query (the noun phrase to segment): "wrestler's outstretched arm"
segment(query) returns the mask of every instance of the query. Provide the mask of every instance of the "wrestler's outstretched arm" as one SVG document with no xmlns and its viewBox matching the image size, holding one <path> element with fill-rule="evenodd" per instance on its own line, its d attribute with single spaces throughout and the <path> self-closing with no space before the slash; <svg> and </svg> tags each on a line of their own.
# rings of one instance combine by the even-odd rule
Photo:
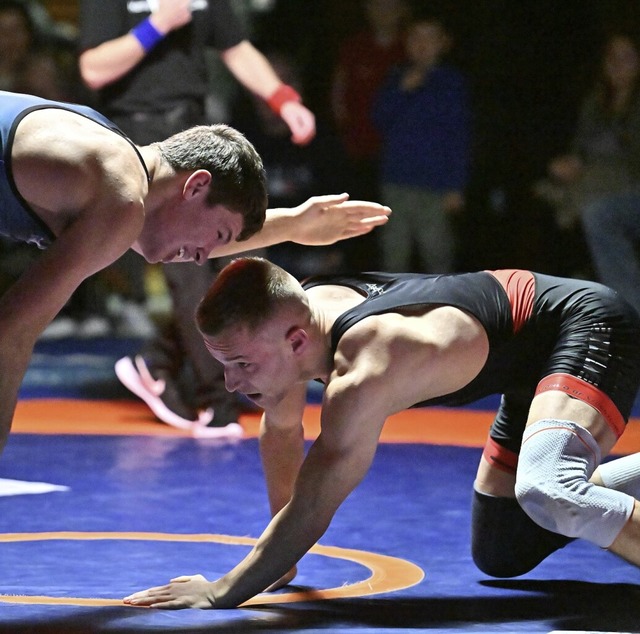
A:
<svg viewBox="0 0 640 634">
<path fill-rule="evenodd" d="M 375 227 L 386 224 L 392 211 L 386 206 L 373 202 L 349 200 L 348 194 L 335 195 L 314 196 L 295 208 L 286 208 L 268 209 L 264 226 L 259 233 L 242 242 L 233 242 L 215 249 L 211 252 L 209 257 L 218 257 L 235 254 L 288 241 L 311 246 L 329 245 L 341 240 L 369 233 Z"/>
<path fill-rule="evenodd" d="M 266 589 L 287 574 L 324 533 L 339 506 L 366 474 L 375 454 L 379 435 L 385 419 L 384 406 L 373 397 L 365 402 L 354 397 L 353 390 L 347 389 L 339 396 L 323 403 L 322 431 L 308 452 L 297 478 L 292 498 L 272 520 L 249 555 L 226 575 L 212 583 L 201 575 L 177 577 L 166 585 L 151 588 L 128 596 L 123 600 L 128 604 L 166 609 L 195 608 L 225 608 L 234 607 Z M 350 377 L 344 377 L 344 383 L 350 383 Z"/>
</svg>

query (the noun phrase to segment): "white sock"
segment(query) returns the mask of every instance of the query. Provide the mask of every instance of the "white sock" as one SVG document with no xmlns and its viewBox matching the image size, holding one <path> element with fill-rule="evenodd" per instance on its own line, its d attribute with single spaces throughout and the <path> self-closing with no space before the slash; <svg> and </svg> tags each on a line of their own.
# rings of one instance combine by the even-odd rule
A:
<svg viewBox="0 0 640 634">
<path fill-rule="evenodd" d="M 605 487 L 611 489 L 626 493 L 640 500 L 640 452 L 606 462 L 600 465 L 598 471 Z"/>
</svg>

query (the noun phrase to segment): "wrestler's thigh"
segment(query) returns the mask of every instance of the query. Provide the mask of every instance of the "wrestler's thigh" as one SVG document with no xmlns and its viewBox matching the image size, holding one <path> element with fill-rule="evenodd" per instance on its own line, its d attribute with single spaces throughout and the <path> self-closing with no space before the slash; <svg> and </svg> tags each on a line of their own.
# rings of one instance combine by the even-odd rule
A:
<svg viewBox="0 0 640 634">
<path fill-rule="evenodd" d="M 533 398 L 527 421 L 527 427 L 540 420 L 549 419 L 568 420 L 580 425 L 589 431 L 598 443 L 604 456 L 608 455 L 617 440 L 617 436 L 600 412 L 586 402 L 572 397 L 561 391 L 549 391 L 538 394 Z"/>
</svg>

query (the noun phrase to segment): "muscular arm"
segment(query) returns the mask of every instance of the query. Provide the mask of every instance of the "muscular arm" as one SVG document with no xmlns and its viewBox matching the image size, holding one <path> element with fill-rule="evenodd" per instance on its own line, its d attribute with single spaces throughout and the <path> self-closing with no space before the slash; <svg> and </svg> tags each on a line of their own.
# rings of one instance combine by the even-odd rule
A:
<svg viewBox="0 0 640 634">
<path fill-rule="evenodd" d="M 122 78 L 140 63 L 146 55 L 145 51 L 139 40 L 130 32 L 107 41 L 93 48 L 85 50 L 79 57 L 79 66 L 82 79 L 89 88 L 96 90 L 100 89 Z M 190 0 L 159 0 L 157 10 L 149 17 L 154 28 L 159 32 L 165 35 L 191 21 Z M 85 19 L 91 19 L 90 15 Z"/>
<path fill-rule="evenodd" d="M 45 213 L 57 237 L 54 242 L 0 299 L 0 446 L 4 445 L 10 429 L 20 384 L 28 365 L 36 339 L 67 301 L 73 292 L 84 279 L 108 265 L 125 252 L 140 230 L 143 220 L 142 197 L 146 184 L 138 160 L 129 144 L 112 134 L 100 134 L 97 142 L 108 158 L 105 162 L 97 161 L 88 149 L 87 139 L 94 123 L 82 123 L 76 128 L 69 126 L 64 142 L 57 144 L 49 135 L 51 115 L 43 110 L 29 115 L 20 125 L 14 141 L 13 171 L 16 184 L 23 197 L 37 208 L 43 207 L 47 198 L 50 206 Z M 109 171 L 113 169 L 127 168 L 127 179 Z M 109 153 L 110 137 L 117 146 Z M 70 114 L 57 114 L 53 117 L 70 118 Z M 31 128 L 25 138 L 22 134 L 23 128 Z M 60 218 L 65 219 L 57 227 L 55 221 Z"/>
<path fill-rule="evenodd" d="M 113 241 L 105 250 L 105 237 L 109 230 L 105 228 L 105 234 L 99 237 L 88 223 L 78 220 L 44 253 L 36 261 L 3 296 L 0 305 L 0 415 L 0 449 L 4 446 L 10 429 L 20 386 L 30 360 L 37 337 L 65 304 L 75 290 L 85 278 L 111 263 L 126 250 L 128 239 Z"/>
<path fill-rule="evenodd" d="M 334 390 L 334 396 L 324 402 L 322 418 L 322 432 L 309 451 L 301 467 L 291 499 L 274 517 L 249 555 L 227 575 L 212 583 L 199 576 L 178 578 L 168 585 L 150 589 L 127 597 L 126 602 L 163 608 L 197 607 L 202 608 L 222 608 L 236 606 L 263 590 L 287 573 L 324 533 L 339 506 L 365 475 L 374 456 L 379 434 L 384 422 L 385 406 L 374 397 L 361 399 L 348 387 L 349 379 L 345 377 L 345 390 Z"/>
<path fill-rule="evenodd" d="M 262 416 L 259 441 L 261 458 L 266 482 L 271 513 L 273 517 L 288 503 L 292 496 L 295 482 L 304 458 L 304 441 L 302 419 L 306 401 L 306 383 L 295 387 L 279 406 L 277 411 L 266 411 Z M 266 590 L 271 591 L 291 582 L 297 573 L 295 566 Z"/>
<path fill-rule="evenodd" d="M 298 475 L 304 456 L 304 441 L 302 423 L 303 414 L 306 403 L 306 384 L 301 384 L 294 387 L 290 393 L 279 405 L 277 411 L 265 411 L 262 417 L 259 438 L 261 459 L 266 482 L 272 516 L 276 515 L 289 501 L 292 495 L 295 481 Z"/>
</svg>

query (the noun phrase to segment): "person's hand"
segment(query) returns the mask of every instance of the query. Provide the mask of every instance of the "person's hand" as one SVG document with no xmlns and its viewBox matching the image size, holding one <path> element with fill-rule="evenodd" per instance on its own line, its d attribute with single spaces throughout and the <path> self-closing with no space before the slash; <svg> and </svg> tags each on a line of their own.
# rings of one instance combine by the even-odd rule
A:
<svg viewBox="0 0 640 634">
<path fill-rule="evenodd" d="M 153 587 L 143 591 L 137 592 L 124 598 L 124 603 L 134 606 L 159 608 L 160 609 L 181 609 L 188 608 L 211 609 L 215 607 L 215 598 L 213 592 L 213 582 L 209 582 L 203 575 L 183 576 L 172 579 L 168 585 Z"/>
<path fill-rule="evenodd" d="M 392 209 L 377 203 L 362 201 L 350 201 L 347 194 L 336 195 L 316 196 L 310 198 L 302 204 L 292 210 L 296 221 L 293 229 L 294 235 L 291 240 L 300 244 L 313 246 L 328 245 L 343 239 L 354 237 L 368 233 L 377 226 L 386 224 Z"/>
<path fill-rule="evenodd" d="M 443 197 L 443 207 L 446 213 L 456 213 L 460 211 L 464 206 L 464 197 L 461 191 L 451 191 L 446 193 Z"/>
<path fill-rule="evenodd" d="M 292 100 L 284 103 L 280 110 L 280 116 L 290 129 L 292 136 L 292 142 L 298 145 L 306 145 L 314 138 L 316 133 L 315 118 L 314 114 L 301 103 Z"/>
<path fill-rule="evenodd" d="M 416 66 L 412 66 L 406 70 L 401 79 L 401 89 L 406 92 L 409 92 L 417 89 L 423 85 L 425 80 L 425 69 Z"/>
<path fill-rule="evenodd" d="M 151 19 L 155 27 L 161 32 L 166 34 L 187 24 L 192 21 L 191 0 L 158 0 L 158 7 L 156 11 L 152 13 Z"/>
<path fill-rule="evenodd" d="M 578 156 L 571 155 L 564 155 L 552 160 L 549 166 L 549 174 L 553 177 L 564 183 L 570 183 L 574 181 L 579 177 L 582 170 L 582 163 Z"/>
</svg>

